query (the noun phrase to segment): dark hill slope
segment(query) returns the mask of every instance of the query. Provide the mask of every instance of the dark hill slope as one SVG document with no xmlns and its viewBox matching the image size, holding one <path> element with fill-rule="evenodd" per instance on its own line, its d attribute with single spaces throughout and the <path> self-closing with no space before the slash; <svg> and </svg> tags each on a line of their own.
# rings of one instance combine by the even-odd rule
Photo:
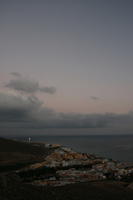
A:
<svg viewBox="0 0 133 200">
<path fill-rule="evenodd" d="M 0 138 L 0 171 L 5 171 L 13 169 L 16 169 L 22 166 L 26 165 L 30 163 L 35 163 L 35 162 L 43 160 L 45 156 L 49 154 L 49 150 L 46 149 L 44 145 L 45 144 L 36 144 L 23 142 L 12 140 Z"/>
</svg>

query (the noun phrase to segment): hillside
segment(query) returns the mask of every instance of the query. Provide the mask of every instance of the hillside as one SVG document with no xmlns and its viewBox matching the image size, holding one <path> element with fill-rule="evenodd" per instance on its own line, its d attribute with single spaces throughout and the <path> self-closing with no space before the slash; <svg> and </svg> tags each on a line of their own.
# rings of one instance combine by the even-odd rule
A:
<svg viewBox="0 0 133 200">
<path fill-rule="evenodd" d="M 106 200 L 104 199 L 113 200 L 133 200 L 133 190 L 129 186 L 133 182 L 132 178 L 129 182 L 121 180 L 115 180 L 111 179 L 101 180 L 95 178 L 98 176 L 93 176 L 94 181 L 90 179 L 90 175 L 86 174 L 85 175 L 86 169 L 88 174 L 90 168 L 82 168 L 81 164 L 86 163 L 91 161 L 92 167 L 96 165 L 103 160 L 100 158 L 96 158 L 92 155 L 87 155 L 74 152 L 70 149 L 65 148 L 57 145 L 49 146 L 49 147 L 44 144 L 38 143 L 29 143 L 10 140 L 0 138 L 0 143 L 0 200 L 55 200 L 84 200 Z M 81 176 L 82 181 L 76 178 L 77 182 L 72 182 L 75 180 L 69 178 L 70 174 L 63 175 L 65 181 L 69 179 L 69 184 L 59 185 L 60 186 L 54 185 L 44 184 L 46 177 L 52 182 L 55 174 L 57 169 L 61 173 L 67 172 L 71 172 L 73 177 L 75 172 L 81 172 L 75 176 Z M 64 168 L 59 163 L 64 163 L 62 159 L 66 160 L 65 163 L 71 163 L 72 166 L 68 166 Z M 75 159 L 83 161 L 75 166 L 72 161 Z M 58 160 L 55 166 L 53 166 L 54 159 Z M 63 150 L 68 153 L 63 154 Z M 106 163 L 114 161 L 109 161 L 108 162 L 106 158 Z M 43 184 L 38 183 L 41 180 Z M 80 173 L 83 172 L 84 176 Z M 37 184 L 33 184 L 35 181 Z M 51 171 L 47 170 L 52 169 Z M 58 179 L 59 182 L 59 176 Z"/>
</svg>

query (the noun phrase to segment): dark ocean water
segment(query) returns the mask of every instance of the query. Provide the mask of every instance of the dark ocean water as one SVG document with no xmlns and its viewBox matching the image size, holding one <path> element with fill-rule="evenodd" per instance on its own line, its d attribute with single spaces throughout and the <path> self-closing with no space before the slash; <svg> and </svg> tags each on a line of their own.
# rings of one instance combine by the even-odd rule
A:
<svg viewBox="0 0 133 200">
<path fill-rule="evenodd" d="M 36 141 L 50 143 L 55 143 L 62 144 L 62 145 L 70 147 L 79 152 L 85 152 L 94 154 L 105 157 L 110 158 L 121 161 L 132 162 L 133 162 L 133 136 L 129 135 L 115 135 L 117 136 L 111 135 L 107 136 L 103 135 L 94 135 L 92 136 L 34 136 L 32 137 L 32 141 Z"/>
<path fill-rule="evenodd" d="M 75 150 L 79 152 L 85 152 L 94 154 L 105 157 L 110 158 L 121 161 L 132 162 L 133 164 L 133 135 L 110 135 L 105 135 L 107 134 L 101 135 L 91 134 L 89 129 L 46 129 L 42 131 L 37 131 L 33 129 L 32 131 L 28 132 L 28 130 L 23 132 L 18 132 L 13 136 L 11 137 L 13 138 L 21 140 L 28 140 L 29 135 L 32 139 L 32 141 L 40 142 L 53 143 L 57 143 L 66 146 L 70 147 Z"/>
</svg>

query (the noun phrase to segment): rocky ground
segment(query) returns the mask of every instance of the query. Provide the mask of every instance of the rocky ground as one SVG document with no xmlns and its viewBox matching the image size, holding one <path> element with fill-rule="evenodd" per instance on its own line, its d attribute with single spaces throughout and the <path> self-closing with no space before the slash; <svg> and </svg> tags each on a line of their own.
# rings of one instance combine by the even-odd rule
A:
<svg viewBox="0 0 133 200">
<path fill-rule="evenodd" d="M 102 158 L 95 155 L 84 153 L 79 153 L 74 151 L 70 148 L 63 147 L 57 144 L 54 145 L 42 143 L 30 143 L 22 142 L 0 139 L 0 199 L 5 200 L 28 199 L 44 199 L 48 200 L 53 199 L 68 199 L 72 200 L 89 199 L 93 200 L 102 199 L 122 199 L 124 200 L 133 199 L 133 168 L 132 164 L 120 163 L 120 162 L 109 159 Z"/>
<path fill-rule="evenodd" d="M 133 178 L 133 167 L 130 163 L 130 165 L 109 159 L 102 158 L 97 156 L 85 153 L 79 153 L 72 150 L 72 149 L 57 145 L 44 144 L 44 147 L 48 149 L 51 153 L 47 156 L 45 158 L 42 162 L 38 162 L 34 164 L 28 165 L 28 166 L 17 171 L 16 172 L 19 176 L 23 178 L 24 181 L 30 184 L 37 185 L 43 185 L 59 186 L 81 182 L 96 181 L 114 180 L 119 181 L 124 181 L 128 183 L 132 182 Z"/>
</svg>

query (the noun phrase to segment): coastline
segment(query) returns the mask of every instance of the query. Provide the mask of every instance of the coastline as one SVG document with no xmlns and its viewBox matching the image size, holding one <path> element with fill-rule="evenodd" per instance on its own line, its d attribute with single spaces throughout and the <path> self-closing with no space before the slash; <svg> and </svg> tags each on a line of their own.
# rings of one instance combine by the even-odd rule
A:
<svg viewBox="0 0 133 200">
<path fill-rule="evenodd" d="M 32 141 L 35 142 L 41 141 L 54 144 L 56 143 L 60 144 L 64 146 L 70 147 L 77 152 L 88 153 L 94 154 L 100 156 L 107 158 L 111 158 L 114 160 L 120 161 L 123 162 L 133 163 L 133 156 L 132 158 L 133 150 L 133 136 L 129 135 L 128 136 L 124 135 L 123 136 L 113 135 L 99 135 L 101 136 L 96 135 L 92 135 L 84 136 L 85 135 L 80 136 L 76 135 L 77 136 L 71 135 L 73 136 L 68 136 L 62 135 L 64 136 L 55 135 L 51 136 L 45 135 L 47 132 L 46 133 L 42 135 L 32 136 Z M 20 138 L 18 137 L 19 140 L 27 140 L 27 137 Z M 85 132 L 82 129 L 83 133 Z"/>
<path fill-rule="evenodd" d="M 133 198 L 133 189 L 132 185 L 133 179 L 133 166 L 128 166 L 124 163 L 119 162 L 109 159 L 98 157 L 94 155 L 85 153 L 79 153 L 74 151 L 70 148 L 62 146 L 57 144 L 37 143 L 30 143 L 10 140 L 4 139 L 0 139 L 0 154 L 4 154 L 0 161 L 0 167 L 2 166 L 6 169 L 0 172 L 0 182 L 1 186 L 3 194 L 6 198 L 10 200 L 12 198 L 6 197 L 7 194 L 3 192 L 3 191 L 10 190 L 11 185 L 14 184 L 14 189 L 23 186 L 23 189 L 30 188 L 29 190 L 36 190 L 32 193 L 35 194 L 42 187 L 44 192 L 47 188 L 52 187 L 55 192 L 55 197 L 59 195 L 57 191 L 62 191 L 66 192 L 69 187 L 71 191 L 73 197 L 73 189 L 78 191 L 79 185 L 80 185 L 83 193 L 84 189 L 82 187 L 89 188 L 94 188 L 98 190 L 99 187 L 106 188 L 106 192 L 108 193 L 109 188 L 115 188 L 115 193 L 123 194 L 119 192 L 120 188 L 127 193 L 131 193 Z M 19 196 L 18 192 L 16 190 L 17 194 L 14 192 L 11 194 Z M 112 191 L 112 199 L 114 199 L 114 195 Z M 49 197 L 45 199 L 53 199 L 49 195 Z M 13 168 L 16 164 L 19 166 Z M 125 199 L 130 199 L 131 195 L 130 197 Z M 45 196 L 43 193 L 40 194 Z M 96 197 L 91 199 L 96 199 Z M 24 194 L 19 195 L 21 196 Z"/>
</svg>

